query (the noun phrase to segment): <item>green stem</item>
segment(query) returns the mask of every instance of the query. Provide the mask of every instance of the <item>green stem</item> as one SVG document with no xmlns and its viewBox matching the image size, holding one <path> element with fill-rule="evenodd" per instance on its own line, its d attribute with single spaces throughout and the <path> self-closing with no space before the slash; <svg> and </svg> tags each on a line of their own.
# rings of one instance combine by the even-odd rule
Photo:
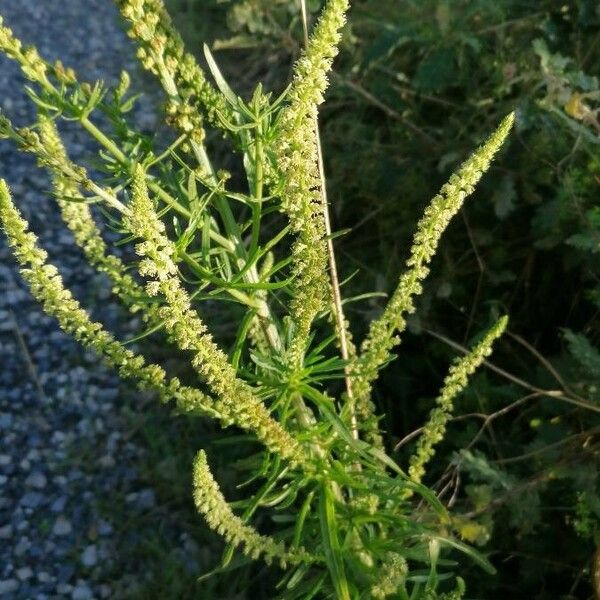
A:
<svg viewBox="0 0 600 600">
<path fill-rule="evenodd" d="M 86 116 L 78 118 L 82 127 L 121 164 L 126 167 L 129 173 L 132 173 L 132 163 L 128 158 L 112 140 L 107 136 Z M 148 176 L 147 187 L 160 198 L 164 202 L 177 212 L 185 217 L 189 219 L 191 215 L 190 211 L 182 205 L 159 185 Z M 232 242 L 218 233 L 211 229 L 209 233 L 211 238 L 229 252 L 233 253 L 235 247 Z M 44 78 L 37 82 L 48 92 L 60 98 L 58 90 L 53 86 L 51 82 Z"/>
<path fill-rule="evenodd" d="M 240 302 L 257 311 L 262 309 L 262 304 L 256 299 L 241 291 L 234 288 L 225 287 L 224 289 L 227 293 Z M 205 270 L 195 259 L 185 252 L 180 251 L 178 254 L 195 270 L 200 273 L 204 273 Z"/>
<path fill-rule="evenodd" d="M 86 131 L 118 160 L 123 165 L 131 172 L 133 167 L 131 162 L 112 140 L 111 140 L 95 125 L 87 118 L 83 118 L 80 122 Z M 157 183 L 148 176 L 147 181 L 148 188 L 160 198 L 164 203 L 168 205 L 180 214 L 187 218 L 191 217 L 191 212 L 183 206 Z M 236 249 L 235 244 L 228 239 L 217 232 L 211 229 L 209 234 L 212 239 L 230 253 L 234 253 Z"/>
<path fill-rule="evenodd" d="M 338 534 L 338 528 L 335 507 L 335 501 L 336 493 L 334 490 L 334 484 L 326 481 L 322 483 L 319 505 L 319 511 L 321 530 L 321 538 L 323 545 L 328 569 L 336 594 L 337 600 L 351 600 L 351 597 L 345 569 L 343 554 Z"/>
<path fill-rule="evenodd" d="M 253 217 L 250 251 L 252 255 L 258 246 L 262 211 L 262 204 L 264 185 L 264 168 L 263 164 L 264 156 L 262 124 L 259 119 L 256 130 L 255 145 L 255 153 L 254 160 L 255 164 L 254 181 L 254 202 L 252 208 L 252 219 Z"/>
<path fill-rule="evenodd" d="M 233 253 L 238 257 L 238 266 L 242 271 L 245 267 L 248 259 L 248 252 L 243 242 L 240 228 L 232 213 L 231 208 L 226 198 L 219 194 L 216 200 L 217 209 L 223 221 L 227 234 L 238 242 L 236 243 L 231 242 L 234 249 Z M 274 349 L 280 349 L 282 345 L 281 338 L 276 326 L 269 306 L 266 300 L 256 297 L 252 299 L 256 306 L 257 314 L 269 342 Z M 203 145 L 192 141 L 192 147 L 198 161 L 210 175 L 215 186 L 219 183 L 215 171 Z M 259 278 L 256 265 L 252 265 L 244 274 L 243 279 L 249 283 L 259 283 Z M 263 182 L 261 174 L 260 194 L 262 199 Z"/>
</svg>

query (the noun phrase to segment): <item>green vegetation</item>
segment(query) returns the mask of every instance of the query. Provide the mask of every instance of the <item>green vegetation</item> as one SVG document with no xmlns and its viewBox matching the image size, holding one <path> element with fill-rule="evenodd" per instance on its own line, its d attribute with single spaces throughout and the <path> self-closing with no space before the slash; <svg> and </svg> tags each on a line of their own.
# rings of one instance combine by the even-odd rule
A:
<svg viewBox="0 0 600 600">
<path fill-rule="evenodd" d="M 511 315 L 511 327 L 491 365 L 503 369 L 499 376 L 489 369 L 477 376 L 456 406 L 442 447 L 431 466 L 428 482 L 469 521 L 462 533 L 494 556 L 499 575 L 470 582 L 469 593 L 481 598 L 590 598 L 598 516 L 598 373 L 593 366 L 600 342 L 598 323 L 598 205 L 599 173 L 598 80 L 600 15 L 595 1 L 408 1 L 367 0 L 354 5 L 320 123 L 335 227 L 353 231 L 336 242 L 342 276 L 361 270 L 346 286 L 356 295 L 369 291 L 389 293 L 410 241 L 410 226 L 422 209 L 422 198 L 430 195 L 468 149 L 508 110 L 517 110 L 517 132 L 447 234 L 441 259 L 435 262 L 403 343 L 406 359 L 391 364 L 375 389 L 376 402 L 387 416 L 383 426 L 399 443 L 399 460 L 409 450 L 437 391 L 431 384 L 449 352 L 463 346 L 479 328 L 503 312 Z M 271 55 L 271 68 L 261 75 L 274 86 L 286 84 L 288 62 L 299 50 L 300 22 L 285 21 L 295 2 L 235 1 L 227 4 L 171 0 L 175 17 L 185 17 L 190 48 L 197 43 L 192 31 L 208 25 L 221 63 L 242 80 L 257 56 Z M 356 324 L 371 318 L 384 302 L 375 299 L 347 306 Z"/>
<path fill-rule="evenodd" d="M 179 415 L 170 424 L 161 411 L 140 423 L 157 460 L 147 471 L 184 523 L 191 519 L 192 503 L 225 542 L 221 564 L 207 581 L 184 571 L 154 537 L 136 551 L 153 580 L 133 597 L 384 598 L 588 598 L 593 593 L 600 500 L 598 486 L 600 249 L 598 80 L 600 15 L 595 2 L 380 0 L 357 1 L 343 30 L 348 2 L 172 0 L 168 7 L 193 53 L 187 53 L 160 0 L 118 0 L 143 68 L 157 77 L 165 93 L 164 116 L 173 133 L 167 140 L 137 134 L 127 116 L 133 102 L 126 73 L 116 89 L 81 82 L 67 66 L 46 63 L 33 48 L 24 49 L 5 26 L 0 31 L 0 48 L 21 65 L 40 116 L 32 127 L 18 129 L 3 115 L 0 132 L 52 173 L 59 209 L 89 261 L 113 280 L 115 293 L 130 309 L 143 315 L 147 328 L 140 337 L 166 336 L 180 362 L 178 377 L 130 350 L 90 318 L 69 293 L 2 185 L 0 218 L 32 292 L 68 332 L 99 352 L 126 378 L 176 404 Z M 56 126 L 62 118 L 78 121 L 103 149 L 94 159 L 98 176 L 69 161 Z M 93 218 L 100 215 L 138 255 L 129 265 L 110 253 Z M 197 435 L 199 415 L 236 429 Z M 476 189 L 514 124 L 516 133 Z M 161 455 L 177 457 L 166 485 Z M 507 313 L 512 323 L 492 360 L 489 351 L 507 326 Z M 206 444 L 193 462 L 191 444 Z M 401 360 L 393 361 L 402 334 Z M 266 571 L 251 562 L 264 557 Z"/>
</svg>

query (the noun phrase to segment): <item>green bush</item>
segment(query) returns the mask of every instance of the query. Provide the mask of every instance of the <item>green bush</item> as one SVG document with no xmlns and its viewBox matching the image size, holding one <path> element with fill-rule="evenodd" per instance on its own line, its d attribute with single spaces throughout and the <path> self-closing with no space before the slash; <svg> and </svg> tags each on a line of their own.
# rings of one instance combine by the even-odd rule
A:
<svg viewBox="0 0 600 600">
<path fill-rule="evenodd" d="M 479 375 L 456 407 L 458 420 L 450 425 L 441 456 L 455 459 L 434 461 L 428 479 L 454 505 L 457 515 L 470 515 L 462 534 L 494 554 L 500 570 L 497 578 L 476 580 L 470 589 L 485 598 L 526 597 L 588 597 L 598 519 L 598 375 L 593 366 L 600 342 L 597 313 L 599 304 L 598 235 L 598 81 L 600 16 L 596 1 L 522 1 L 366 0 L 355 3 L 321 122 L 333 217 L 338 229 L 354 228 L 352 234 L 338 239 L 337 251 L 344 278 L 360 268 L 361 275 L 345 285 L 355 295 L 375 289 L 383 296 L 389 292 L 406 253 L 412 224 L 422 208 L 422 199 L 429 196 L 471 146 L 479 141 L 502 114 L 516 107 L 518 121 L 516 134 L 448 233 L 441 260 L 436 261 L 403 344 L 408 359 L 391 364 L 375 389 L 375 400 L 386 415 L 384 425 L 396 442 L 419 428 L 435 390 L 432 385 L 454 343 L 461 346 L 498 313 L 510 312 L 512 332 L 492 366 L 502 365 L 502 379 Z M 267 54 L 271 67 L 262 75 L 276 86 L 286 85 L 288 61 L 298 53 L 302 25 L 286 18 L 296 4 L 241 0 L 213 6 L 208 20 L 204 2 L 172 2 L 175 18 L 185 10 L 186 21 L 212 25 L 221 63 L 240 78 Z M 349 305 L 347 311 L 359 328 L 377 313 L 382 303 L 375 296 L 366 303 Z M 399 451 L 412 449 L 410 439 Z"/>
<path fill-rule="evenodd" d="M 353 344 L 336 269 L 317 119 L 348 7 L 347 0 L 329 0 L 294 66 L 292 84 L 276 98 L 257 85 L 247 101 L 231 90 L 207 47 L 205 57 L 217 87 L 213 87 L 192 55 L 187 53 L 160 0 L 121 0 L 118 4 L 143 67 L 157 77 L 165 92 L 164 121 L 174 129 L 169 141 L 137 133 L 127 118 L 136 97 L 129 94 L 129 76 L 124 72 L 116 88 L 80 82 L 73 70 L 59 62 L 48 64 L 33 47 L 24 47 L 7 26 L 0 27 L 0 49 L 19 64 L 29 82 L 27 92 L 39 111 L 36 123 L 17 129 L 5 115 L 0 116 L 0 133 L 50 172 L 60 213 L 89 262 L 112 280 L 114 294 L 132 311 L 140 314 L 147 327 L 141 336 L 161 332 L 190 367 L 180 380 L 134 351 L 94 321 L 71 294 L 16 207 L 5 182 L 0 183 L 0 220 L 31 292 L 68 333 L 97 352 L 126 379 L 174 404 L 179 412 L 205 416 L 238 431 L 237 443 L 244 444 L 245 498 L 227 503 L 203 449 L 195 457 L 191 484 L 196 509 L 227 544 L 218 572 L 222 573 L 261 558 L 278 566 L 278 598 L 459 598 L 464 594 L 463 557 L 493 573 L 489 560 L 459 539 L 468 523 L 457 520 L 421 480 L 453 414 L 454 403 L 506 327 L 507 317 L 501 317 L 451 366 L 404 471 L 389 455 L 371 395 L 380 370 L 391 361 L 447 226 L 471 194 L 513 126 L 514 114 L 510 113 L 486 142 L 464 163 L 434 197 L 419 222 L 404 271 L 381 314 L 370 322 L 359 348 Z M 64 119 L 77 122 L 102 148 L 94 160 L 97 176 L 69 158 L 57 125 Z M 209 302 L 232 303 L 238 317 L 235 337 L 214 340 L 202 315 Z M 207 126 L 225 135 L 239 164 L 234 175 L 214 167 L 205 143 Z M 110 251 L 89 205 L 97 205 L 106 222 L 138 256 L 129 265 Z"/>
</svg>

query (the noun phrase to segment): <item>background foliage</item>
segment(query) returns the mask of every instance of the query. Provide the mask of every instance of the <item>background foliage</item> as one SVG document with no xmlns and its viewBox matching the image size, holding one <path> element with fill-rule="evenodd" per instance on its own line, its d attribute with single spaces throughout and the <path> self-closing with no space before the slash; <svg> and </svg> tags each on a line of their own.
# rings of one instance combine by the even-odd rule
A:
<svg viewBox="0 0 600 600">
<path fill-rule="evenodd" d="M 504 332 L 508 319 L 504 316 L 452 366 L 410 461 L 409 481 L 384 451 L 369 397 L 378 369 L 394 357 L 389 353 L 408 324 L 402 314 L 411 313 L 443 231 L 471 192 L 514 124 L 514 111 L 435 196 L 417 227 L 408 268 L 381 317 L 371 322 L 360 356 L 350 358 L 347 408 L 337 411 L 321 384 L 341 377 L 343 362 L 323 355 L 332 338 L 311 346 L 311 323 L 326 306 L 328 225 L 321 224 L 315 170 L 321 171 L 313 118 L 327 86 L 326 76 L 336 53 L 348 0 L 328 1 L 303 58 L 297 63 L 287 105 L 274 117 L 283 96 L 271 106 L 259 83 L 247 104 L 230 90 L 205 46 L 206 59 L 222 94 L 209 87 L 191 55 L 186 53 L 159 1 L 124 0 L 120 5 L 144 68 L 158 76 L 168 97 L 165 122 L 183 133 L 164 150 L 154 150 L 154 140 L 130 130 L 124 117 L 135 99 L 125 97 L 130 77 L 123 71 L 117 88 L 105 95 L 102 82 L 79 84 L 75 72 L 61 63 L 47 64 L 34 46 L 25 48 L 9 27 L 0 27 L 0 50 L 18 63 L 24 76 L 35 85 L 25 89 L 39 111 L 34 127 L 15 127 L 7 116 L 0 118 L 0 136 L 12 140 L 19 150 L 36 155 L 39 166 L 49 169 L 60 213 L 88 261 L 112 280 L 114 292 L 134 312 L 143 311 L 148 330 L 127 344 L 164 329 L 168 341 L 189 357 L 188 365 L 201 380 L 201 388 L 191 387 L 127 347 L 91 318 L 68 288 L 13 203 L 7 183 L 0 181 L 0 220 L 31 293 L 68 334 L 105 357 L 124 379 L 134 379 L 143 391 L 155 390 L 162 401 L 175 400 L 178 412 L 215 417 L 225 426 L 253 432 L 269 451 L 265 456 L 241 448 L 246 436 L 236 436 L 237 466 L 253 475 L 237 487 L 254 489 L 254 497 L 228 504 L 210 470 L 204 449 L 194 459 L 193 496 L 197 510 L 228 545 L 219 573 L 248 566 L 246 559 L 233 565 L 230 551 L 243 544 L 246 558 L 278 559 L 282 569 L 294 567 L 273 590 L 271 573 L 264 580 L 270 598 L 353 598 L 394 596 L 426 600 L 463 597 L 464 582 L 458 577 L 454 592 L 448 568 L 464 572 L 456 553 L 441 555 L 443 544 L 471 558 L 489 573 L 496 573 L 485 557 L 453 536 L 467 538 L 464 517 L 452 524 L 443 505 L 421 481 L 425 464 L 444 435 L 454 398 L 489 353 L 493 342 Z M 230 174 L 213 168 L 203 145 L 204 133 L 190 95 L 194 95 L 244 153 L 243 167 L 251 195 L 222 188 Z M 247 308 L 238 335 L 218 335 L 232 347 L 231 359 L 216 344 L 191 304 L 230 297 Z M 274 212 L 264 205 L 278 196 L 298 239 L 291 248 L 293 281 L 266 281 L 290 262 L 266 254 L 288 232 L 271 222 L 277 233 L 265 248 L 261 246 L 262 217 Z M 53 118 L 75 120 L 103 148 L 92 165 L 104 174 L 102 187 L 89 177 L 87 169 L 71 161 Z M 88 205 L 100 201 L 109 226 L 123 236 L 118 245 L 134 244 L 143 288 L 118 256 L 109 253 Z M 280 322 L 266 301 L 268 291 L 288 288 L 292 298 L 289 317 Z M 254 515 L 261 522 L 271 508 L 277 510 L 270 523 L 291 546 L 260 533 L 245 522 Z M 98 108 L 110 122 L 118 142 L 111 138 L 89 117 Z M 201 168 L 189 168 L 175 148 L 193 152 Z M 281 169 L 281 187 L 273 180 L 272 155 Z M 250 331 L 250 363 L 239 362 Z M 360 431 L 376 442 L 373 447 L 358 441 Z M 406 512 L 408 499 L 416 493 L 422 499 Z M 163 575 L 165 566 L 151 565 L 148 573 Z M 268 199 L 264 193 L 269 178 L 276 194 Z M 242 204 L 239 215 L 230 207 L 229 198 Z M 297 440 L 282 424 L 303 432 Z M 306 402 L 313 403 L 320 416 L 316 421 Z M 346 326 L 339 307 L 337 320 L 341 330 Z M 382 462 L 401 477 L 381 471 Z M 156 209 L 151 194 L 167 206 Z M 223 308 L 231 330 L 233 314 Z M 295 500 L 306 491 L 300 511 Z M 199 196 L 197 181 L 208 190 Z M 269 411 L 261 400 L 273 400 Z M 165 218 L 171 209 L 179 215 Z"/>
<path fill-rule="evenodd" d="M 594 0 L 559 2 L 552 0 L 356 0 L 322 121 L 329 190 L 337 230 L 353 229 L 336 243 L 345 279 L 359 266 L 370 278 L 350 279 L 345 286 L 357 294 L 373 290 L 388 293 L 406 256 L 412 228 L 428 198 L 502 116 L 516 107 L 519 127 L 508 148 L 448 234 L 402 352 L 409 358 L 391 366 L 377 389 L 388 432 L 399 441 L 421 424 L 436 391 L 429 382 L 438 381 L 454 345 L 467 346 L 473 334 L 502 312 L 511 314 L 511 333 L 492 360 L 501 371 L 481 373 L 460 403 L 458 415 L 435 465 L 438 481 L 430 480 L 460 516 L 464 538 L 491 552 L 499 575 L 470 577 L 469 597 L 489 598 L 589 598 L 600 507 L 598 484 L 600 345 L 598 314 L 600 306 L 600 125 L 599 121 L 600 9 Z M 190 47 L 199 54 L 202 41 L 211 40 L 220 64 L 241 93 L 261 78 L 269 88 L 283 89 L 301 39 L 298 5 L 294 0 L 171 0 L 170 8 Z M 382 304 L 377 298 L 347 307 L 367 322 Z"/>
</svg>

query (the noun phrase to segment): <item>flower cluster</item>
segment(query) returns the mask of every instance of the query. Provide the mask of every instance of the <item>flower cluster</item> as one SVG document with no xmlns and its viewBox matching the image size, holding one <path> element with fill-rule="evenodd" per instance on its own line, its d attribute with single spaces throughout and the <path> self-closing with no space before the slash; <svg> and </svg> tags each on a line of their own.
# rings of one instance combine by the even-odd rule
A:
<svg viewBox="0 0 600 600">
<path fill-rule="evenodd" d="M 138 165 L 135 171 L 130 214 L 125 216 L 124 224 L 134 235 L 142 240 L 135 247 L 140 256 L 139 273 L 148 278 L 147 291 L 151 296 L 161 295 L 163 300 L 159 312 L 168 334 L 181 350 L 190 350 L 193 354 L 192 365 L 217 399 L 216 408 L 222 413 L 230 416 L 240 427 L 254 432 L 261 441 L 278 455 L 297 463 L 303 463 L 307 460 L 299 443 L 272 418 L 266 408 L 247 383 L 238 378 L 235 370 L 225 355 L 214 342 L 201 319 L 191 305 L 190 297 L 180 282 L 175 261 L 176 248 L 166 235 L 163 222 L 159 219 L 147 191 L 143 169 Z"/>
<path fill-rule="evenodd" d="M 224 98 L 208 82 L 203 71 L 190 53 L 185 51 L 183 42 L 179 34 L 174 28 L 162 0 L 116 0 L 122 15 L 130 24 L 128 34 L 138 45 L 137 55 L 145 69 L 158 76 L 168 96 L 167 115 L 169 122 L 182 132 L 190 133 L 195 141 L 201 142 L 204 136 L 201 116 L 196 107 L 197 103 L 201 104 L 211 124 L 218 126 L 220 122 L 219 114 L 226 115 L 230 112 Z"/>
<path fill-rule="evenodd" d="M 390 553 L 381 568 L 381 578 L 371 589 L 371 597 L 378 600 L 382 600 L 396 594 L 399 588 L 405 580 L 408 573 L 408 566 L 405 558 L 395 553 Z"/>
<path fill-rule="evenodd" d="M 470 377 L 491 353 L 493 344 L 504 332 L 508 323 L 508 317 L 502 317 L 486 334 L 482 340 L 465 356 L 457 360 L 450 368 L 442 389 L 436 401 L 436 407 L 432 410 L 428 421 L 418 441 L 416 450 L 410 460 L 409 475 L 413 481 L 420 483 L 425 472 L 425 466 L 435 453 L 434 446 L 444 438 L 447 423 L 452 414 L 454 407 L 454 399 L 464 390 Z"/>
<path fill-rule="evenodd" d="M 355 376 L 353 380 L 357 417 L 371 442 L 381 446 L 382 442 L 373 413 L 374 408 L 370 399 L 372 383 L 376 378 L 379 370 L 390 358 L 390 352 L 400 341 L 398 336 L 406 327 L 406 315 L 415 311 L 414 298 L 422 292 L 422 282 L 430 272 L 428 266 L 436 252 L 442 234 L 467 197 L 474 191 L 474 187 L 489 167 L 494 156 L 498 152 L 511 129 L 514 121 L 514 113 L 505 118 L 483 146 L 474 153 L 449 180 L 431 202 L 418 225 L 407 266 L 408 270 L 401 276 L 398 286 L 384 310 L 382 316 L 371 323 L 368 334 L 361 347 L 361 354 L 351 367 Z"/>
<path fill-rule="evenodd" d="M 284 569 L 287 564 L 295 564 L 312 561 L 310 557 L 302 548 L 291 550 L 286 550 L 283 544 L 269 537 L 260 534 L 253 528 L 242 521 L 230 508 L 211 472 L 204 451 L 199 451 L 194 462 L 193 479 L 193 495 L 196 507 L 205 518 L 210 528 L 216 531 L 235 547 L 243 546 L 243 552 L 254 560 L 263 555 L 265 560 L 269 565 L 275 558 Z"/>
<path fill-rule="evenodd" d="M 87 313 L 64 285 L 56 267 L 47 262 L 47 253 L 39 247 L 36 235 L 29 231 L 27 223 L 21 216 L 11 200 L 9 189 L 4 181 L 0 179 L 0 219 L 21 268 L 22 275 L 30 287 L 34 297 L 43 304 L 44 310 L 50 315 L 56 318 L 64 331 L 74 336 L 79 342 L 103 356 L 107 363 L 118 371 L 123 378 L 135 380 L 140 389 L 156 391 L 163 401 L 176 400 L 179 409 L 188 412 L 195 411 L 221 420 L 224 425 L 232 425 L 231 419 L 226 419 L 215 409 L 213 400 L 199 390 L 184 386 L 175 378 L 167 379 L 165 372 L 160 366 L 146 363 L 143 357 L 135 354 L 120 343 L 98 323 L 92 321 Z"/>
<path fill-rule="evenodd" d="M 25 76 L 32 81 L 46 81 L 47 65 L 41 58 L 37 50 L 33 47 L 23 47 L 20 41 L 13 34 L 12 30 L 3 24 L 2 18 L 0 16 L 0 50 L 13 59 L 19 62 Z"/>
<path fill-rule="evenodd" d="M 297 237 L 292 249 L 292 255 L 295 280 L 291 312 L 296 328 L 294 344 L 290 351 L 292 364 L 298 364 L 302 359 L 312 323 L 317 314 L 323 309 L 328 293 L 327 267 L 328 261 L 323 199 L 319 170 L 316 131 L 317 108 L 323 101 L 327 84 L 327 74 L 337 53 L 341 30 L 349 4 L 347 0 L 332 0 L 326 5 L 305 52 L 295 65 L 293 82 L 289 94 L 289 105 L 282 112 L 280 123 L 280 132 L 276 146 L 277 161 L 281 174 L 281 193 L 282 207 L 289 218 L 292 231 Z"/>
<path fill-rule="evenodd" d="M 89 206 L 85 203 L 78 186 L 71 178 L 66 178 L 63 171 L 76 169 L 71 162 L 71 169 L 59 168 L 55 165 L 59 163 L 67 166 L 70 162 L 54 121 L 42 115 L 39 119 L 40 140 L 44 148 L 57 163 L 49 166 L 53 182 L 53 190 L 64 221 L 73 234 L 76 243 L 83 251 L 86 258 L 90 264 L 109 277 L 113 286 L 113 292 L 129 306 L 132 313 L 140 312 L 145 320 L 156 326 L 160 321 L 157 305 L 140 301 L 146 296 L 143 289 L 126 270 L 125 265 L 116 255 L 110 254 L 91 213 Z"/>
<path fill-rule="evenodd" d="M 449 599 L 461 596 L 461 589 L 439 596 L 433 570 L 425 587 L 407 572 L 429 542 L 431 566 L 435 567 L 442 535 L 429 517 L 410 520 L 408 497 L 416 490 L 432 505 L 434 498 L 420 482 L 451 417 L 454 401 L 507 325 L 502 318 L 468 354 L 451 367 L 409 465 L 409 477 L 395 478 L 389 473 L 402 471 L 385 452 L 371 398 L 372 384 L 399 340 L 445 228 L 486 170 L 513 124 L 512 114 L 443 187 L 419 223 L 406 270 L 381 317 L 373 322 L 358 354 L 343 313 L 328 216 L 317 122 L 350 0 L 328 0 L 296 66 L 289 91 L 273 102 L 258 84 L 253 98 L 247 105 L 230 90 L 208 53 L 207 60 L 221 92 L 213 88 L 174 28 L 162 0 L 115 0 L 127 24 L 143 66 L 158 77 L 166 93 L 165 120 L 182 134 L 160 154 L 149 151 L 127 124 L 129 76 L 124 72 L 109 103 L 102 82 L 79 85 L 73 69 L 44 61 L 34 48 L 25 48 L 0 21 L 0 51 L 17 61 L 26 77 L 38 83 L 28 90 L 40 113 L 36 125 L 19 129 L 0 113 L 0 137 L 7 137 L 49 170 L 61 215 L 90 263 L 111 279 L 115 294 L 154 329 L 163 328 L 169 341 L 187 356 L 197 383 L 187 386 L 127 347 L 90 318 L 68 289 L 12 202 L 7 185 L 0 179 L 0 219 L 31 292 L 67 333 L 101 355 L 123 377 L 175 404 L 181 411 L 198 413 L 253 434 L 266 448 L 251 480 L 265 479 L 251 499 L 243 501 L 244 517 L 237 516 L 224 498 L 202 452 L 194 460 L 193 500 L 212 528 L 250 557 L 297 567 L 282 582 L 292 596 L 323 594 L 348 599 L 357 595 L 375 598 L 422 596 Z M 229 133 L 242 157 L 250 193 L 225 190 L 226 177 L 213 169 L 204 141 L 205 121 Z M 233 297 L 246 310 L 229 357 L 215 341 L 195 308 L 201 297 Z M 101 159 L 109 175 L 98 184 L 68 156 L 53 117 L 75 120 L 102 147 Z M 120 231 L 135 245 L 137 273 L 110 252 L 88 203 L 100 201 L 119 220 Z M 263 536 L 246 522 L 256 509 L 298 507 L 295 527 L 285 527 L 282 538 Z M 338 338 L 339 356 L 334 356 L 333 336 L 320 338 L 305 359 L 315 319 L 326 314 Z M 273 198 L 290 223 L 264 244 L 262 233 L 270 229 Z M 90 116 L 99 107 L 118 130 L 115 139 L 104 133 Z M 329 394 L 343 372 L 347 394 L 338 405 Z M 280 302 L 283 310 L 271 311 L 269 300 Z M 288 231 L 295 239 L 290 252 L 286 246 Z M 185 163 L 192 153 L 195 165 Z"/>
</svg>

